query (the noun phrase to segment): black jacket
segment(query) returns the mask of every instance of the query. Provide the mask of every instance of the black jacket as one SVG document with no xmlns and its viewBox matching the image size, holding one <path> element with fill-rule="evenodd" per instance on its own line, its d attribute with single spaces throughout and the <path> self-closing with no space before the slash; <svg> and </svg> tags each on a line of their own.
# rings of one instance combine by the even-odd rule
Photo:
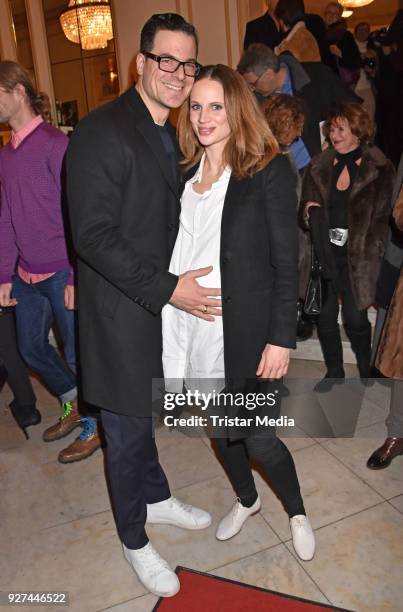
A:
<svg viewBox="0 0 403 612">
<path fill-rule="evenodd" d="M 253 176 L 241 179 L 231 176 L 224 203 L 221 225 L 220 263 L 223 307 L 224 359 L 226 380 L 254 379 L 263 349 L 267 343 L 292 348 L 296 347 L 296 313 L 298 276 L 297 265 L 298 250 L 296 176 L 286 155 L 278 155 L 267 167 Z M 189 177 L 195 173 L 193 169 Z"/>
<path fill-rule="evenodd" d="M 322 62 L 326 56 L 328 49 L 325 39 L 326 30 L 326 26 L 321 16 L 316 14 L 305 14 L 305 20 L 306 28 L 310 31 L 315 38 L 317 42 L 320 52 Z"/>
<path fill-rule="evenodd" d="M 343 102 L 357 102 L 361 99 L 336 76 L 332 70 L 320 62 L 308 62 L 300 63 L 292 57 L 283 55 L 279 59 L 286 61 L 290 72 L 294 96 L 300 99 L 305 111 L 305 123 L 302 138 L 309 153 L 312 157 L 321 151 L 321 144 L 319 123 L 325 120 L 331 109 Z M 304 72 L 305 79 L 301 78 Z"/>
<path fill-rule="evenodd" d="M 264 44 L 273 49 L 282 41 L 282 34 L 277 28 L 273 19 L 267 11 L 264 15 L 247 23 L 244 41 L 244 50 L 246 50 L 251 44 L 258 43 Z"/>
<path fill-rule="evenodd" d="M 170 298 L 177 283 L 177 277 L 167 272 L 177 232 L 179 213 L 178 188 L 158 131 L 148 110 L 135 89 L 131 89 L 117 99 L 91 113 L 80 122 L 73 134 L 67 153 L 67 193 L 73 238 L 78 257 L 79 340 L 84 399 L 91 403 L 121 414 L 141 416 L 151 414 L 151 378 L 162 378 L 162 339 L 160 311 Z"/>
</svg>

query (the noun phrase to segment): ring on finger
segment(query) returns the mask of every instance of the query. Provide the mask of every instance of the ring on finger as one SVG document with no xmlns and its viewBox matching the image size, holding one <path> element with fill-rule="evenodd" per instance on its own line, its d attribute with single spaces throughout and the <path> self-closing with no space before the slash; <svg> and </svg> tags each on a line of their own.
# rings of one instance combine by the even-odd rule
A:
<svg viewBox="0 0 403 612">
<path fill-rule="evenodd" d="M 203 305 L 202 310 L 202 311 L 204 314 L 207 313 L 208 307 L 207 305 Z"/>
</svg>

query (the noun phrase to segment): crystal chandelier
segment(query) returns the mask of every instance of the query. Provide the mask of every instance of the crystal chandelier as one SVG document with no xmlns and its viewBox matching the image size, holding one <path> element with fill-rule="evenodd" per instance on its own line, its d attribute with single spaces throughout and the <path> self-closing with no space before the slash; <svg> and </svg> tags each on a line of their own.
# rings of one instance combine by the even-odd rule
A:
<svg viewBox="0 0 403 612">
<path fill-rule="evenodd" d="M 372 0 L 338 0 L 339 4 L 348 9 L 352 9 L 368 5 L 374 1 Z"/>
<path fill-rule="evenodd" d="M 60 15 L 60 24 L 67 39 L 74 43 L 81 44 L 82 49 L 89 50 L 105 48 L 107 45 L 107 41 L 113 38 L 112 20 L 109 0 L 69 0 L 68 8 Z"/>
</svg>

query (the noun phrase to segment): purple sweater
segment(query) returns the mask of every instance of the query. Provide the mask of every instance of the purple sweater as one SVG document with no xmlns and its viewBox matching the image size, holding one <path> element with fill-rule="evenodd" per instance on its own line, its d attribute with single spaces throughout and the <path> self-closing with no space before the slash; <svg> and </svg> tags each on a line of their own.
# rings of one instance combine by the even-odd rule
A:
<svg viewBox="0 0 403 612">
<path fill-rule="evenodd" d="M 40 274 L 70 270 L 69 284 L 73 284 L 72 272 L 67 252 L 61 206 L 61 170 L 68 139 L 62 132 L 48 124 L 44 121 L 26 137 L 15 150 L 9 142 L 0 152 L 0 174 L 1 192 L 0 215 L 0 283 L 10 283 L 17 263 L 28 272 Z"/>
</svg>

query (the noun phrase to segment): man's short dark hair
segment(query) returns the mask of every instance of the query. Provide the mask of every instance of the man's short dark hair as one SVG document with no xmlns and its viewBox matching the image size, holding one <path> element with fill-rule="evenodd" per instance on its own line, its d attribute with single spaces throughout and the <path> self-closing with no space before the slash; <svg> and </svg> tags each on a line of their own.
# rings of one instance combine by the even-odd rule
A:
<svg viewBox="0 0 403 612">
<path fill-rule="evenodd" d="M 243 54 L 238 65 L 237 70 L 241 75 L 251 71 L 258 76 L 264 73 L 266 70 L 271 69 L 275 72 L 278 72 L 280 65 L 279 59 L 269 47 L 260 43 L 256 43 L 249 46 L 247 50 Z"/>
<path fill-rule="evenodd" d="M 297 22 L 305 20 L 305 15 L 304 4 L 303 0 L 279 0 L 275 10 L 275 15 L 277 19 L 281 19 L 287 27 L 293 27 Z"/>
<path fill-rule="evenodd" d="M 196 46 L 196 53 L 198 50 L 198 36 L 195 27 L 178 14 L 173 13 L 154 14 L 144 25 L 141 32 L 140 45 L 140 53 L 152 52 L 155 36 L 159 30 L 164 30 L 178 32 L 182 32 L 194 38 Z"/>
</svg>

